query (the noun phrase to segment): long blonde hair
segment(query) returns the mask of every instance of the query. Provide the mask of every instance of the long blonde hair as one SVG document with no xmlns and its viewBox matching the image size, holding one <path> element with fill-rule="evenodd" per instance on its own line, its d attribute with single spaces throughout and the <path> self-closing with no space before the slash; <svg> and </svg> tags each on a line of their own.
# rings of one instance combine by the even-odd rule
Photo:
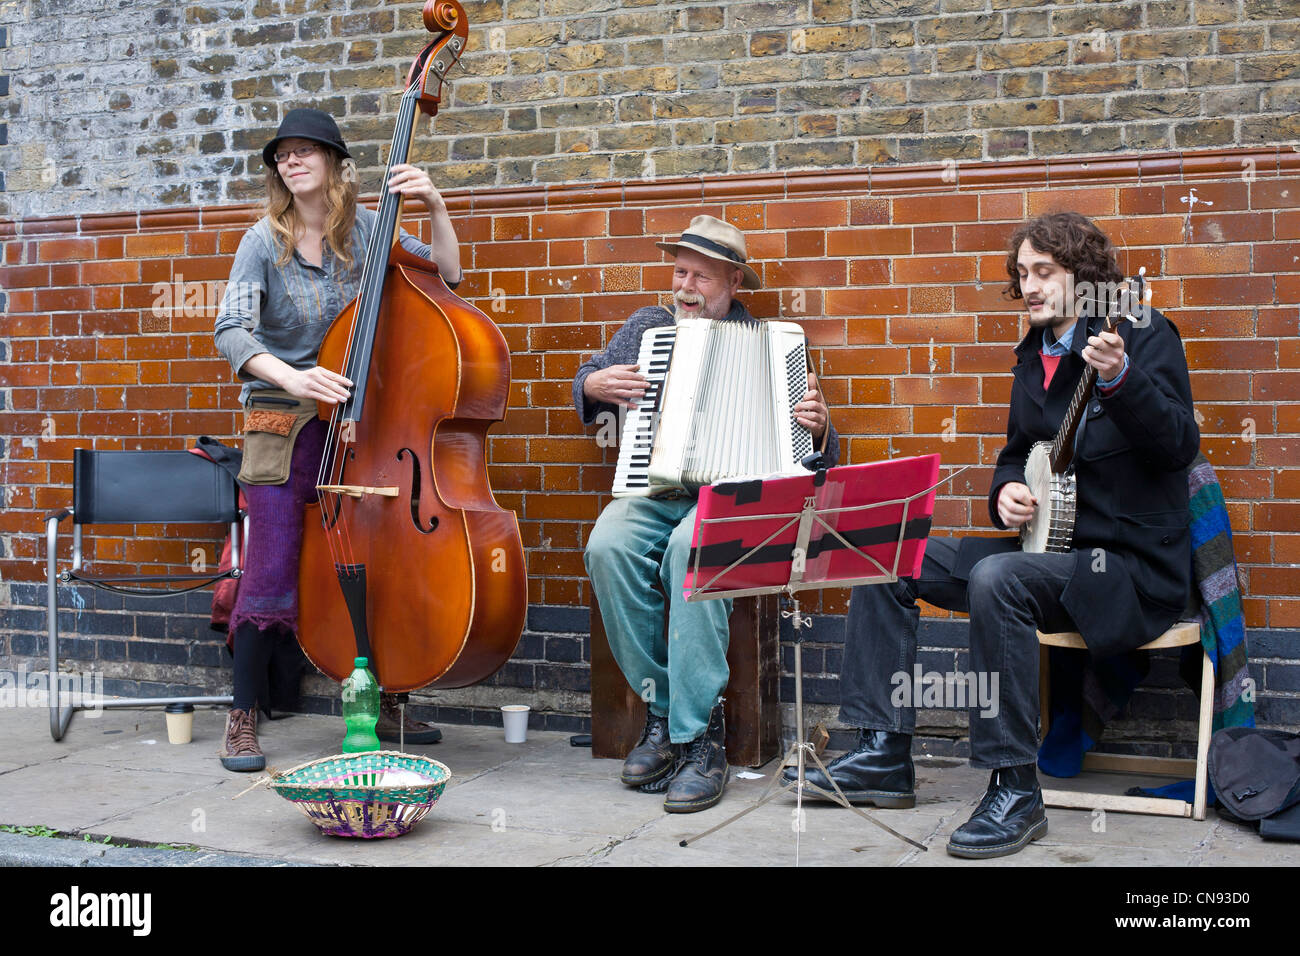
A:
<svg viewBox="0 0 1300 956">
<path fill-rule="evenodd" d="M 355 164 L 330 147 L 322 145 L 318 147 L 331 159 L 325 168 L 324 194 L 327 212 L 324 237 L 333 253 L 348 270 L 354 263 L 351 246 L 351 235 L 355 222 L 358 179 L 355 173 Z M 279 252 L 276 265 L 286 265 L 292 257 L 300 224 L 292 195 L 280 176 L 275 165 L 267 168 L 267 201 L 265 209 Z"/>
</svg>

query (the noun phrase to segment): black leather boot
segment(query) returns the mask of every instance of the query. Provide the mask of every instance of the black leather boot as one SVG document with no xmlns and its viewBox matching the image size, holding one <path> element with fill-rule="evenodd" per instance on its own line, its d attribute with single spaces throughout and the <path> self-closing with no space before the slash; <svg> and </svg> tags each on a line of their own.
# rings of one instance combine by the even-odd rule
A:
<svg viewBox="0 0 1300 956">
<path fill-rule="evenodd" d="M 947 846 L 948 854 L 959 857 L 982 859 L 1014 854 L 1031 842 L 1046 835 L 1048 827 L 1042 792 L 1037 779 L 1035 764 L 993 770 L 987 791 L 971 818 L 953 833 Z"/>
<path fill-rule="evenodd" d="M 685 746 L 685 753 L 668 787 L 664 804 L 665 812 L 683 813 L 700 811 L 712 806 L 720 800 L 727 781 L 728 771 L 724 744 L 725 740 L 723 706 L 718 703 L 711 713 L 709 723 L 704 733 Z"/>
<path fill-rule="evenodd" d="M 911 736 L 906 733 L 860 729 L 857 749 L 840 756 L 828 765 L 831 776 L 851 804 L 894 809 L 912 808 L 915 804 L 915 776 L 911 753 Z M 807 783 L 833 794 L 835 789 L 816 765 L 805 761 L 805 779 Z M 782 775 L 783 782 L 794 783 L 797 778 L 797 767 L 787 767 Z M 806 787 L 803 796 L 820 799 L 830 799 Z"/>
<path fill-rule="evenodd" d="M 648 713 L 645 727 L 638 743 L 629 753 L 624 762 L 620 781 L 629 786 L 638 787 L 658 781 L 671 773 L 681 753 L 681 747 L 670 742 L 668 724 L 668 718 Z"/>
</svg>

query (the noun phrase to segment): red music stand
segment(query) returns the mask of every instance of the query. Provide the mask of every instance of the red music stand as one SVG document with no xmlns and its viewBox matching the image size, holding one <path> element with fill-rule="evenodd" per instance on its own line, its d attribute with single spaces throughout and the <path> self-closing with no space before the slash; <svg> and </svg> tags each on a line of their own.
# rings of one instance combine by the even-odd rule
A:
<svg viewBox="0 0 1300 956">
<path fill-rule="evenodd" d="M 795 654 L 796 737 L 760 798 L 752 805 L 704 832 L 679 842 L 683 847 L 729 824 L 789 790 L 796 789 L 796 866 L 803 818 L 802 795 L 805 787 L 848 809 L 914 847 L 928 849 L 851 804 L 804 736 L 802 687 L 802 629 L 811 626 L 811 619 L 800 616 L 798 594 L 804 590 L 895 582 L 900 577 L 916 577 L 920 572 L 938 486 L 960 472 L 939 481 L 940 456 L 934 454 L 869 464 L 835 467 L 800 476 L 722 482 L 701 490 L 684 593 L 687 601 L 776 593 L 786 594 L 793 606 L 781 616 L 793 618 Z M 806 757 L 811 757 L 834 787 L 833 794 L 805 780 Z M 799 768 L 795 782 L 780 784 L 780 772 L 793 764 Z"/>
</svg>

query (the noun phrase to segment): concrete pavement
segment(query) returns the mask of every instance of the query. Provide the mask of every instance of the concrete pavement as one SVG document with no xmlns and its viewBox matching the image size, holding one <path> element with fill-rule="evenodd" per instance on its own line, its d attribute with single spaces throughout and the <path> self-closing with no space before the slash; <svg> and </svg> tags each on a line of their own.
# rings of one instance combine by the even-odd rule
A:
<svg viewBox="0 0 1300 956">
<path fill-rule="evenodd" d="M 43 827 L 68 835 L 61 839 L 0 832 L 0 865 L 385 865 L 638 866 L 793 865 L 797 855 L 793 797 L 782 797 L 684 849 L 678 842 L 719 822 L 756 800 L 777 764 L 758 769 L 759 779 L 740 778 L 736 767 L 722 803 L 709 811 L 687 815 L 663 814 L 660 798 L 627 790 L 618 783 L 619 762 L 592 759 L 589 750 L 570 746 L 568 734 L 532 731 L 525 745 L 505 744 L 500 728 L 447 725 L 442 744 L 407 748 L 450 766 L 454 777 L 440 800 L 413 832 L 399 839 L 366 841 L 323 837 L 297 809 L 263 786 L 239 795 L 263 775 L 227 773 L 216 760 L 225 716 L 219 711 L 198 710 L 192 744 L 169 745 L 160 709 L 76 715 L 63 742 L 50 740 L 46 710 L 21 707 L 0 710 L 0 827 Z M 926 845 L 928 853 L 909 846 L 847 811 L 829 804 L 808 804 L 798 846 L 800 865 L 935 867 L 1075 865 L 1199 866 L 1300 864 L 1300 845 L 1262 842 L 1254 832 L 1211 816 L 1206 821 L 1052 809 L 1049 836 L 1014 857 L 976 863 L 954 859 L 943 850 L 950 832 L 967 819 L 984 790 L 988 775 L 955 761 L 921 758 L 918 765 L 918 805 L 913 811 L 872 811 L 881 821 Z M 270 766 L 284 769 L 337 752 L 344 731 L 341 718 L 296 716 L 261 725 L 261 742 Z M 1109 774 L 1080 786 L 1119 792 L 1140 778 Z"/>
</svg>

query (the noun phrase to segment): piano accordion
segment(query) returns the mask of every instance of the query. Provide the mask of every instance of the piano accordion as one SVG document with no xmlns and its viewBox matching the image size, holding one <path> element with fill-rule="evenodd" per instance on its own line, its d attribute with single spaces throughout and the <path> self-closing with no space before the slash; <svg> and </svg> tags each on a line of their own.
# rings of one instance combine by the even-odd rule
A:
<svg viewBox="0 0 1300 956">
<path fill-rule="evenodd" d="M 675 324 L 648 329 L 643 335 L 637 364 L 650 383 L 642 400 L 625 415 L 613 488 L 614 497 L 655 495 L 675 489 L 694 491 L 720 480 L 806 473 L 802 461 L 814 451 L 811 433 L 795 421 L 792 411 L 807 390 L 808 352 L 802 328 L 790 322 L 684 319 Z"/>
</svg>

